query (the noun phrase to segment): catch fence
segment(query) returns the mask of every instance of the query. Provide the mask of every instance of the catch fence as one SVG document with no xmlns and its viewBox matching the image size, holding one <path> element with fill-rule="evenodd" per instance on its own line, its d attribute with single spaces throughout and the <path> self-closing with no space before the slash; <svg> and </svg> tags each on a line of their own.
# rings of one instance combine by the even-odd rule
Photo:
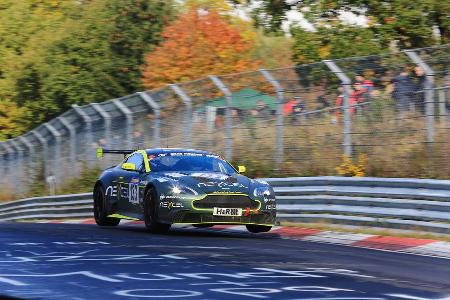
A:
<svg viewBox="0 0 450 300">
<path fill-rule="evenodd" d="M 357 168 L 372 176 L 450 178 L 450 90 L 450 44 L 436 47 L 409 50 L 377 56 L 345 58 L 292 67 L 207 77 L 189 82 L 168 85 L 159 89 L 137 93 L 120 98 L 81 106 L 74 105 L 69 111 L 23 135 L 0 143 L 0 161 L 3 170 L 0 182 L 4 192 L 20 198 L 38 183 L 45 183 L 50 193 L 70 179 L 79 177 L 83 170 L 95 167 L 105 167 L 117 163 L 117 156 L 96 160 L 96 147 L 118 148 L 186 147 L 213 151 L 236 163 L 245 164 L 251 175 L 260 177 L 332 175 L 337 173 L 336 166 L 348 176 Z M 354 159 L 354 163 L 343 163 L 343 155 Z"/>
</svg>

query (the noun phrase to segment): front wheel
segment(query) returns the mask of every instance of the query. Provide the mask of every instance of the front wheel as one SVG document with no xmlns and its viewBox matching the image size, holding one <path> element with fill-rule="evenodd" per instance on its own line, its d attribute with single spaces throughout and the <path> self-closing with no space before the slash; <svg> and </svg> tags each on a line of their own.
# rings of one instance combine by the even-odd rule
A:
<svg viewBox="0 0 450 300">
<path fill-rule="evenodd" d="M 145 225 L 148 230 L 153 233 L 163 233 L 167 232 L 170 228 L 172 224 L 167 224 L 161 223 L 157 221 L 157 209 L 155 205 L 155 199 L 156 199 L 154 191 L 151 187 L 146 193 L 144 200 L 144 217 Z"/>
<path fill-rule="evenodd" d="M 267 232 L 271 230 L 272 226 L 258 225 L 253 225 L 247 224 L 249 225 L 246 225 L 247 230 L 252 233 L 258 233 Z"/>
<path fill-rule="evenodd" d="M 120 223 L 120 219 L 112 218 L 108 218 L 107 215 L 108 215 L 105 195 L 103 189 L 101 185 L 97 185 L 94 191 L 94 203 L 93 207 L 94 213 L 94 217 L 97 224 L 97 225 L 102 226 L 116 226 Z"/>
</svg>

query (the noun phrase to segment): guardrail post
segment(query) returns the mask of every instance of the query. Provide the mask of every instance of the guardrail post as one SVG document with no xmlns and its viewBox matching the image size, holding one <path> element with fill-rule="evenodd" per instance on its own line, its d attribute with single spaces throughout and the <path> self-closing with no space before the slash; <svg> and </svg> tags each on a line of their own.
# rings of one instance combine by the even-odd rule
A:
<svg viewBox="0 0 450 300">
<path fill-rule="evenodd" d="M 120 98 L 118 99 L 113 99 L 112 102 L 126 118 L 126 125 L 127 123 L 126 129 L 127 141 L 127 145 L 129 149 L 133 149 L 134 148 L 133 141 L 133 125 L 134 127 L 133 120 L 133 113 L 121 102 Z"/>
<path fill-rule="evenodd" d="M 103 109 L 98 103 L 93 103 L 89 104 L 101 117 L 104 120 L 105 132 L 106 145 L 99 145 L 102 146 L 110 146 L 114 147 L 116 145 L 111 145 L 112 141 L 111 134 L 111 118 L 110 114 Z"/>
<path fill-rule="evenodd" d="M 137 93 L 140 97 L 152 110 L 154 115 L 153 126 L 153 138 L 154 140 L 153 144 L 155 148 L 161 147 L 160 146 L 160 107 L 158 103 L 146 92 L 139 92 Z"/>
<path fill-rule="evenodd" d="M 55 156 L 53 160 L 53 168 L 55 171 L 54 175 L 55 177 L 55 182 L 57 186 L 61 181 L 61 162 L 60 164 L 61 158 L 61 134 L 49 123 L 44 123 L 43 125 L 51 134 L 54 137 L 55 141 Z"/>
<path fill-rule="evenodd" d="M 70 138 L 69 153 L 69 160 L 71 164 L 70 169 L 71 171 L 74 167 L 75 168 L 74 173 L 77 174 L 76 165 L 76 131 L 74 127 L 63 117 L 59 116 L 61 117 L 57 117 L 57 119 L 62 125 L 64 127 L 68 130 Z"/>
<path fill-rule="evenodd" d="M 29 142 L 27 138 L 23 136 L 19 136 L 18 138 L 21 143 L 28 149 L 28 166 L 26 174 L 27 173 L 28 174 L 27 179 L 28 177 L 28 183 L 31 185 L 33 183 L 34 177 L 34 171 L 33 160 L 34 152 L 35 152 L 33 144 L 30 142 Z"/>
<path fill-rule="evenodd" d="M 341 83 L 344 89 L 344 97 L 343 101 L 344 115 L 343 120 L 344 118 L 344 130 L 343 128 L 344 140 L 343 144 L 344 150 L 344 154 L 349 157 L 353 156 L 352 155 L 352 139 L 351 134 L 352 130 L 351 109 L 350 105 L 349 100 L 351 89 L 351 81 L 348 77 L 333 61 L 329 60 L 322 61 L 330 70 L 332 72 L 337 76 Z"/>
<path fill-rule="evenodd" d="M 180 97 L 186 107 L 184 117 L 184 127 L 183 125 L 184 131 L 184 145 L 189 148 L 192 147 L 192 101 L 190 97 L 186 94 L 182 88 L 175 84 L 170 84 L 169 87 L 174 91 L 176 95 Z"/>
<path fill-rule="evenodd" d="M 232 149 L 233 145 L 231 112 L 232 104 L 232 93 L 222 81 L 216 76 L 210 75 L 209 78 L 225 96 L 226 102 L 225 128 L 225 144 L 224 155 L 227 160 L 232 160 Z"/>
<path fill-rule="evenodd" d="M 425 86 L 425 115 L 427 131 L 427 143 L 434 143 L 435 112 L 434 89 L 434 79 L 435 73 L 420 57 L 417 53 L 412 50 L 405 50 L 404 52 L 409 58 L 412 62 L 421 68 L 424 72 L 426 77 Z"/>
<path fill-rule="evenodd" d="M 15 139 L 10 139 L 9 142 L 16 151 L 14 152 L 17 153 L 17 154 L 15 158 L 15 166 L 14 171 L 15 175 L 13 176 L 18 182 L 22 182 L 23 180 L 23 158 L 24 154 L 23 153 L 23 149 L 16 143 Z M 19 185 L 14 185 L 14 186 L 19 192 L 19 193 L 23 192 L 23 184 L 17 184 Z"/>
<path fill-rule="evenodd" d="M 73 104 L 72 107 L 74 109 L 75 113 L 79 115 L 83 120 L 84 124 L 85 123 L 86 127 L 84 130 L 84 140 L 87 147 L 82 147 L 82 149 L 86 149 L 84 151 L 85 153 L 84 158 L 88 158 L 90 153 L 88 153 L 91 149 L 91 145 L 93 144 L 92 133 L 92 120 L 88 115 L 87 113 L 82 110 L 82 108 L 75 104 Z"/>
<path fill-rule="evenodd" d="M 9 188 L 11 188 L 13 184 L 14 178 L 10 175 L 11 171 L 11 162 L 10 164 L 12 154 L 14 151 L 12 150 L 10 145 L 9 145 L 6 141 L 1 143 L 2 146 L 5 151 L 6 152 L 2 155 L 2 159 L 4 163 L 5 175 L 1 178 L 7 183 Z"/>
<path fill-rule="evenodd" d="M 11 168 L 7 174 L 11 177 L 12 181 L 12 187 L 14 191 L 14 195 L 15 194 L 21 193 L 20 188 L 17 184 L 14 183 L 20 182 L 22 181 L 21 177 L 22 173 L 21 168 L 22 164 L 21 159 L 22 153 L 22 149 L 17 145 L 13 139 L 9 139 L 9 140 L 5 142 L 10 146 L 9 149 L 8 160 L 9 158 L 10 166 Z"/>
<path fill-rule="evenodd" d="M 30 133 L 34 135 L 37 140 L 38 140 L 42 147 L 42 151 L 43 171 L 44 178 L 47 178 L 48 174 L 47 157 L 48 153 L 47 152 L 48 147 L 47 142 L 39 132 L 38 133 L 36 129 L 34 131 L 33 129 Z"/>
<path fill-rule="evenodd" d="M 449 88 L 444 86 L 440 88 L 439 87 L 438 94 L 439 100 L 440 120 L 441 126 L 444 126 L 448 120 L 448 118 L 447 120 L 448 114 L 446 104 L 446 89 Z"/>
<path fill-rule="evenodd" d="M 283 161 L 284 149 L 284 122 L 283 107 L 285 102 L 284 95 L 284 89 L 280 84 L 272 75 L 268 70 L 263 69 L 259 70 L 264 77 L 273 87 L 277 95 L 277 99 L 276 122 L 276 140 L 275 159 L 276 169 L 279 170 Z"/>
</svg>

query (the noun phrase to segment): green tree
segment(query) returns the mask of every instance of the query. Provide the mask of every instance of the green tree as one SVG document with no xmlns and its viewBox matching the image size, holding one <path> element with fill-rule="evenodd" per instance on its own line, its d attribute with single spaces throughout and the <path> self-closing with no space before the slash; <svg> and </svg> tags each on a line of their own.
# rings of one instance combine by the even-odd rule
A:
<svg viewBox="0 0 450 300">
<path fill-rule="evenodd" d="M 307 0 L 288 4 L 284 1 L 272 0 L 263 0 L 261 7 L 254 11 L 254 16 L 257 25 L 262 26 L 267 30 L 273 32 L 279 32 L 282 21 L 286 19 L 285 13 L 291 9 L 302 9 L 305 18 L 317 28 L 327 26 L 335 26 L 340 11 L 351 11 L 357 15 L 364 14 L 369 20 L 367 29 L 371 31 L 375 39 L 384 47 L 388 47 L 392 41 L 398 41 L 398 46 L 402 48 L 409 48 L 429 46 L 439 43 L 448 43 L 450 39 L 450 20 L 447 15 L 450 10 L 450 2 L 438 0 L 419 0 L 415 1 L 403 0 L 384 1 L 374 0 Z M 440 33 L 440 40 L 433 33 L 433 28 L 438 28 Z"/>
<path fill-rule="evenodd" d="M 377 41 L 373 32 L 365 28 L 347 27 L 341 25 L 337 25 L 329 28 L 325 27 L 321 27 L 315 32 L 307 31 L 300 28 L 296 28 L 292 30 L 294 41 L 293 50 L 293 60 L 300 64 L 310 63 L 326 59 L 341 58 L 359 55 L 363 56 L 367 55 L 378 54 L 384 50 Z"/>
<path fill-rule="evenodd" d="M 37 125 L 68 109 L 73 104 L 84 104 L 92 102 L 98 102 L 128 94 L 142 89 L 140 81 L 140 66 L 143 62 L 143 55 L 162 40 L 161 33 L 163 26 L 172 17 L 172 8 L 171 1 L 146 0 L 90 0 L 81 2 L 73 1 L 51 1 L 53 2 L 24 0 L 29 6 L 11 5 L 7 7 L 17 15 L 17 9 L 32 9 L 32 3 L 42 7 L 33 17 L 35 21 L 28 25 L 35 28 L 24 41 L 17 41 L 8 35 L 9 43 L 16 44 L 20 51 L 6 51 L 10 57 L 14 57 L 3 73 L 9 74 L 3 84 L 8 87 L 3 95 L 4 99 L 12 99 L 18 104 L 32 111 L 33 125 Z M 48 26 L 39 26 L 38 15 L 55 14 L 60 17 L 49 17 Z M 76 3 L 72 8 L 74 12 L 65 14 L 66 8 L 62 6 L 67 2 Z M 18 23 L 22 22 L 20 15 Z M 14 19 L 8 23 L 14 24 Z"/>
<path fill-rule="evenodd" d="M 30 116 L 29 111 L 25 108 L 19 108 L 16 104 L 9 101 L 4 100 L 0 100 L 0 141 L 8 139 L 24 133 L 28 127 L 29 117 Z"/>
</svg>

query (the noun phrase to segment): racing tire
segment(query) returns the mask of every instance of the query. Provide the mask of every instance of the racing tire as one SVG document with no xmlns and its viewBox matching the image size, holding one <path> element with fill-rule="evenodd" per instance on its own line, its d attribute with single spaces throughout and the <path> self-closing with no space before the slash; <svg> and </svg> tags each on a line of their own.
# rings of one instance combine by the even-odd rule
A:
<svg viewBox="0 0 450 300">
<path fill-rule="evenodd" d="M 157 221 L 157 211 L 154 199 L 156 199 L 154 190 L 151 188 L 145 193 L 144 204 L 144 219 L 147 230 L 153 233 L 166 233 L 170 228 L 172 224 L 161 223 Z"/>
<path fill-rule="evenodd" d="M 271 230 L 272 226 L 256 225 L 247 224 L 246 227 L 249 232 L 254 233 L 260 233 L 267 232 Z"/>
<path fill-rule="evenodd" d="M 97 185 L 94 191 L 94 203 L 93 208 L 94 212 L 94 216 L 96 224 L 100 226 L 116 226 L 120 223 L 120 219 L 114 218 L 109 218 L 107 217 L 108 213 L 106 207 L 106 199 L 105 194 L 101 185 Z"/>
<path fill-rule="evenodd" d="M 193 227 L 198 228 L 209 228 L 215 226 L 212 224 L 192 224 Z"/>
</svg>

